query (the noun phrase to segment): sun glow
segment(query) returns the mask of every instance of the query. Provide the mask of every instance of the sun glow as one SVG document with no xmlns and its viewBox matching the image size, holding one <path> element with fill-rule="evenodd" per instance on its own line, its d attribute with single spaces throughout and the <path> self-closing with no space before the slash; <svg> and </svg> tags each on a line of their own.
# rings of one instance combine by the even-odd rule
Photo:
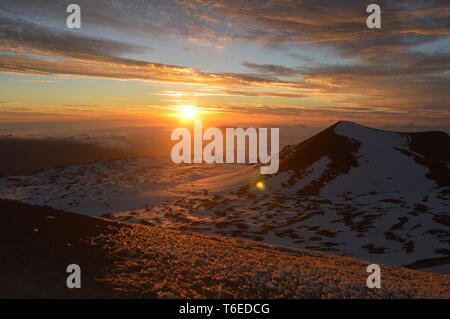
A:
<svg viewBox="0 0 450 319">
<path fill-rule="evenodd" d="M 185 119 L 195 119 L 198 111 L 196 107 L 192 105 L 182 105 L 178 106 L 181 116 Z"/>
</svg>

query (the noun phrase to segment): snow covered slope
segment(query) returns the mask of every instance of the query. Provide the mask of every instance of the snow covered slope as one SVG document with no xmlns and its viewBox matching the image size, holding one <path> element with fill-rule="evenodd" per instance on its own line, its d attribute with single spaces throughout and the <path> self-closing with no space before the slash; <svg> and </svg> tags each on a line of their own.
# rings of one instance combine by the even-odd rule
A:
<svg viewBox="0 0 450 319">
<path fill-rule="evenodd" d="M 0 197 L 50 206 L 84 214 L 105 213 L 108 218 L 137 223 L 237 237 L 321 251 L 394 265 L 401 265 L 450 274 L 450 139 L 448 134 L 440 132 L 398 133 L 373 129 L 349 122 L 340 122 L 303 142 L 284 148 L 280 155 L 280 171 L 272 176 L 260 176 L 258 167 L 225 165 L 178 166 L 146 159 L 100 162 L 67 167 L 56 170 L 47 170 L 33 176 L 0 179 Z"/>
<path fill-rule="evenodd" d="M 450 160 L 450 139 L 447 134 L 438 132 L 416 133 L 397 133 L 369 128 L 350 122 L 338 122 L 338 123 L 308 140 L 292 148 L 285 154 L 281 164 L 281 171 L 290 172 L 288 181 L 291 186 L 299 182 L 305 185 L 305 180 L 309 175 L 309 170 L 315 165 L 320 165 L 325 159 L 331 159 L 322 169 L 319 176 L 314 178 L 299 191 L 299 195 L 321 195 L 326 196 L 339 195 L 347 193 L 362 194 L 373 192 L 388 192 L 417 193 L 429 191 L 439 186 L 450 187 L 450 174 L 448 167 Z M 429 136 L 429 141 L 434 147 L 442 150 L 441 154 L 430 154 L 421 149 L 423 136 Z M 436 171 L 437 164 L 441 165 L 439 174 L 428 174 Z"/>
<path fill-rule="evenodd" d="M 238 187 L 242 179 L 236 185 L 237 191 L 226 194 L 215 191 L 205 183 L 198 184 L 206 187 L 204 191 L 189 195 L 145 209 L 115 213 L 107 217 L 132 222 L 246 238 L 272 243 L 311 249 L 396 265 L 403 265 L 450 274 L 450 215 L 449 138 L 447 134 L 438 132 L 416 133 L 397 133 L 373 129 L 349 122 L 339 122 L 321 133 L 297 145 L 288 147 L 282 153 L 279 173 L 270 177 L 235 174 L 246 178 L 247 182 Z M 224 176 L 216 176 L 217 185 L 222 180 L 229 180 Z M 263 182 L 265 187 L 256 187 L 257 181 Z"/>
<path fill-rule="evenodd" d="M 0 178 L 0 199 L 16 200 L 35 205 L 45 205 L 62 210 L 89 215 L 99 215 L 112 212 L 123 211 L 142 208 L 185 195 L 190 182 L 234 172 L 238 168 L 225 165 L 205 165 L 201 166 L 189 165 L 174 165 L 166 159 L 154 158 L 137 158 L 116 160 L 100 161 L 44 170 L 32 176 L 19 176 Z M 176 189 L 172 189 L 177 186 L 184 186 Z"/>
</svg>

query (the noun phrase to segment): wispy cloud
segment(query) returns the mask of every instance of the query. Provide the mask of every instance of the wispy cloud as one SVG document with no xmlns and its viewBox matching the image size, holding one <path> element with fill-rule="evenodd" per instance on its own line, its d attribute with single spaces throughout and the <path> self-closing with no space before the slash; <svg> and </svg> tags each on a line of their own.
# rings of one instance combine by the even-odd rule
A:
<svg viewBox="0 0 450 319">
<path fill-rule="evenodd" d="M 362 116 L 398 116 L 399 112 L 410 117 L 450 119 L 450 99 L 448 91 L 450 84 L 450 50 L 433 50 L 433 43 L 439 40 L 450 42 L 450 3 L 444 0 L 426 1 L 413 0 L 399 1 L 378 1 L 382 9 L 382 30 L 368 30 L 365 24 L 367 1 L 334 0 L 328 1 L 307 0 L 303 1 L 280 0 L 276 1 L 208 0 L 186 1 L 177 0 L 131 1 L 103 0 L 93 1 L 79 0 L 83 13 L 83 28 L 79 33 L 64 28 L 66 18 L 64 3 L 25 0 L 21 1 L 3 0 L 0 4 L 0 68 L 1 72 L 179 83 L 199 85 L 198 92 L 160 92 L 161 96 L 175 97 L 194 96 L 199 97 L 225 95 L 229 96 L 296 99 L 314 99 L 336 104 L 335 108 L 321 109 L 315 105 L 315 112 L 346 116 L 350 113 Z M 149 52 L 161 51 L 166 42 L 185 41 L 179 44 L 183 53 L 203 54 L 203 47 L 217 47 L 237 46 L 241 48 L 232 54 L 243 72 L 211 71 L 206 63 L 204 68 L 190 66 L 186 59 L 179 58 L 176 64 L 154 62 Z M 284 53 L 286 61 L 277 59 L 262 63 L 262 53 L 253 60 L 236 54 L 250 47 Z M 301 50 L 305 48 L 326 48 L 333 57 L 325 62 Z M 295 111 L 278 106 L 276 113 L 288 116 L 302 108 L 300 103 Z M 259 108 L 258 112 L 262 111 L 273 114 L 272 108 Z M 186 42 L 192 43 L 194 48 L 186 48 Z M 314 112 L 313 106 L 303 112 Z M 144 41 L 149 36 L 154 42 Z M 424 44 L 428 48 L 418 50 Z"/>
</svg>

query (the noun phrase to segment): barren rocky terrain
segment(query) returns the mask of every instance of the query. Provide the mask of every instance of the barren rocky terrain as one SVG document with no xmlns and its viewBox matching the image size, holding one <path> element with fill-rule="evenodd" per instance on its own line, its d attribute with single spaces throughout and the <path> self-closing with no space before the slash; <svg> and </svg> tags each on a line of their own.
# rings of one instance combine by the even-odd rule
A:
<svg viewBox="0 0 450 319">
<path fill-rule="evenodd" d="M 366 267 L 370 262 L 305 250 L 290 248 L 244 240 L 105 220 L 16 202 L 0 201 L 1 222 L 0 227 L 0 297 L 5 298 L 57 298 L 132 297 L 155 298 L 450 298 L 450 276 L 416 271 L 404 268 L 381 265 L 382 285 L 380 289 L 368 289 L 366 285 Z M 73 263 L 79 264 L 82 272 L 82 289 L 66 289 L 66 266 Z"/>
</svg>

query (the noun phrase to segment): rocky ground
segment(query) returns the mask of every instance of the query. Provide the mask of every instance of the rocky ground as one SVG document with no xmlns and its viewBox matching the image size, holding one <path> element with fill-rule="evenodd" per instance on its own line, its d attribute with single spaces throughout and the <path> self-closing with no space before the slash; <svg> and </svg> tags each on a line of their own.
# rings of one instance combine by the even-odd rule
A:
<svg viewBox="0 0 450 319">
<path fill-rule="evenodd" d="M 0 201 L 2 223 L 0 225 L 0 297 L 7 298 L 21 297 L 68 298 L 118 297 L 169 298 L 450 298 L 450 276 L 421 272 L 399 267 L 381 265 L 382 285 L 380 289 L 368 289 L 366 285 L 367 274 L 366 269 L 369 262 L 304 250 L 266 244 L 238 239 L 172 230 L 156 227 L 123 223 L 58 211 L 50 208 L 33 206 L 16 202 Z M 82 289 L 66 289 L 66 266 L 73 263 L 80 265 L 82 272 Z"/>
</svg>

